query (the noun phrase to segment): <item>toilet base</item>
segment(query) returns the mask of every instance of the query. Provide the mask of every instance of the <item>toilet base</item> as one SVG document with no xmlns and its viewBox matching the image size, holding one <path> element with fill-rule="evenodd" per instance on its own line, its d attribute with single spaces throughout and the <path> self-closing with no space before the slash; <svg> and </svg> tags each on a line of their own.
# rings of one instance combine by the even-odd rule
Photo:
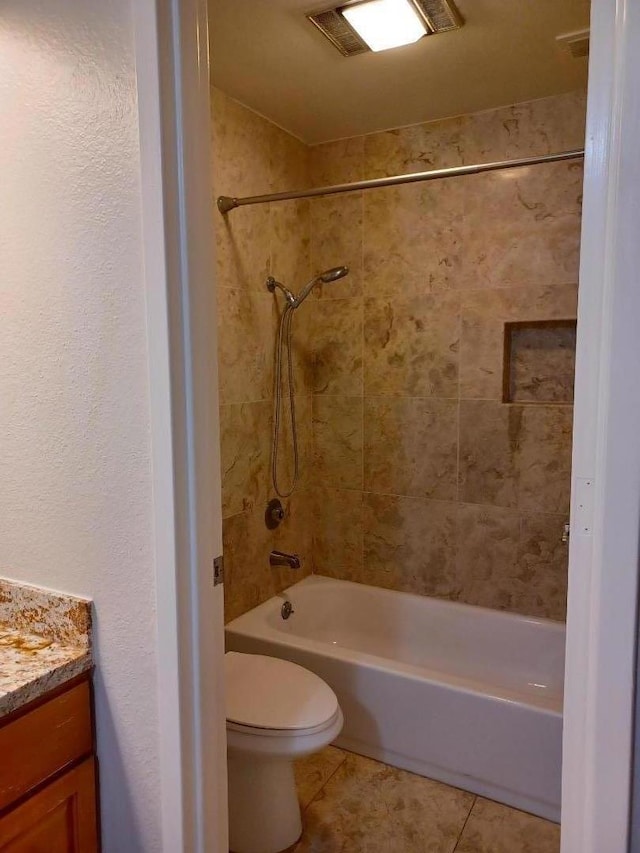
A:
<svg viewBox="0 0 640 853">
<path fill-rule="evenodd" d="M 293 762 L 282 758 L 276 759 L 229 753 L 228 759 L 229 807 L 229 836 L 230 850 L 234 853 L 279 853 L 296 843 L 302 834 L 302 823 L 295 782 Z"/>
</svg>

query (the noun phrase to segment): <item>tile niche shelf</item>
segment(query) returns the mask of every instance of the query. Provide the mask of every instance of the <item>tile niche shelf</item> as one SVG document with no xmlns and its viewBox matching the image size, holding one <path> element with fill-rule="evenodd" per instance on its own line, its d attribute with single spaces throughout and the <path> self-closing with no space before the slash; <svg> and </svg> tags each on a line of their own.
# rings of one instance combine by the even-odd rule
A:
<svg viewBox="0 0 640 853">
<path fill-rule="evenodd" d="M 545 404 L 571 405 L 573 401 L 576 339 L 576 319 L 555 319 L 551 320 L 509 322 L 504 325 L 503 396 L 503 402 L 528 405 Z"/>
</svg>

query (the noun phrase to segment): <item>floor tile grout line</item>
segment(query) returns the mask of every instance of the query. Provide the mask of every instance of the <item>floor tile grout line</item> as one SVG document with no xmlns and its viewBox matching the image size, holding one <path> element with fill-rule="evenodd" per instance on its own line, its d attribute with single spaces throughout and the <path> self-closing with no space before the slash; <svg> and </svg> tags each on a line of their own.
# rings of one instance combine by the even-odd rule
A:
<svg viewBox="0 0 640 853">
<path fill-rule="evenodd" d="M 473 800 L 469 809 L 468 813 L 462 826 L 454 847 L 451 853 L 456 853 L 466 826 L 470 818 L 472 812 L 478 800 L 478 796 L 474 794 Z"/>
<path fill-rule="evenodd" d="M 312 798 L 302 810 L 303 815 L 308 809 L 316 800 L 319 796 L 324 790 L 328 784 L 342 766 L 347 759 L 347 755 L 343 752 L 342 754 L 343 756 L 340 762 L 327 778 L 317 791 Z"/>
</svg>

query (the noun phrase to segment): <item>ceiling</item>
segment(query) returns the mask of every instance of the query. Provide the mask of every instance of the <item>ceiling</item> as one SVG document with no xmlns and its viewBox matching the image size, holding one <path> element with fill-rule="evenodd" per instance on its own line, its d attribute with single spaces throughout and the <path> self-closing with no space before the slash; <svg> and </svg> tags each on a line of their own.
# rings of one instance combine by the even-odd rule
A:
<svg viewBox="0 0 640 853">
<path fill-rule="evenodd" d="M 315 143 L 482 110 L 578 89 L 586 85 L 587 59 L 575 59 L 555 42 L 555 36 L 589 26 L 589 0 L 458 0 L 457 5 L 466 23 L 460 30 L 427 37 L 412 45 L 383 52 L 344 58 L 304 16 L 330 5 L 307 0 L 210 0 L 212 76 L 216 86 L 306 142 Z"/>
</svg>

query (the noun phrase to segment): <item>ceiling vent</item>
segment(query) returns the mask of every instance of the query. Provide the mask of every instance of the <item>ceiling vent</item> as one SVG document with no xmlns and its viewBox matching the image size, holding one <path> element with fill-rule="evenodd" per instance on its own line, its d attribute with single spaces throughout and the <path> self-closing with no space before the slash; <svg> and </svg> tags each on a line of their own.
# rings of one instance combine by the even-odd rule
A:
<svg viewBox="0 0 640 853">
<path fill-rule="evenodd" d="M 571 55 L 574 59 L 588 57 L 589 53 L 590 32 L 589 28 L 584 29 L 557 36 L 556 41 L 559 46 L 569 51 Z"/>
<path fill-rule="evenodd" d="M 455 6 L 447 0 L 414 0 L 414 4 L 425 20 L 432 34 L 442 33 L 460 28 L 463 23 L 463 19 Z"/>
<path fill-rule="evenodd" d="M 336 8 L 313 14 L 307 15 L 308 18 L 344 56 L 348 57 L 371 51 L 370 49 Z"/>
<path fill-rule="evenodd" d="M 339 51 L 344 56 L 349 57 L 372 51 L 370 48 L 353 28 L 341 13 L 347 3 L 340 6 L 307 15 L 307 17 Z M 463 19 L 451 0 L 409 0 L 412 4 L 425 24 L 428 36 L 461 28 Z M 355 0 L 356 4 L 362 0 Z"/>
</svg>

